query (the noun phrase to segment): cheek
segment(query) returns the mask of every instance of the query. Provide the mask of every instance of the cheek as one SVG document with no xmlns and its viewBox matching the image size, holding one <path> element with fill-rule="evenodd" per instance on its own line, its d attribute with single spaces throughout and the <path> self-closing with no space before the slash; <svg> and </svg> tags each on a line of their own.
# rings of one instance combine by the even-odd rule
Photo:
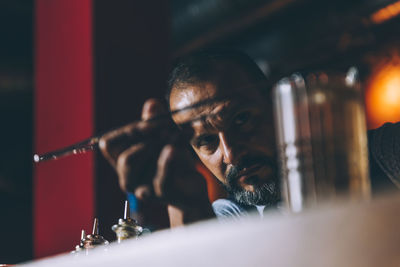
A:
<svg viewBox="0 0 400 267">
<path fill-rule="evenodd" d="M 215 153 L 211 155 L 206 155 L 201 153 L 200 154 L 198 150 L 194 149 L 196 153 L 201 161 L 219 180 L 223 182 L 225 180 L 224 171 L 222 160 L 223 159 L 219 156 L 218 151 Z"/>
<path fill-rule="evenodd" d="M 276 148 L 275 147 L 276 140 L 275 139 L 275 132 L 273 127 L 268 124 L 260 124 L 260 128 L 259 126 L 248 139 L 248 143 L 252 148 L 256 150 L 261 151 L 271 156 L 273 155 Z"/>
<path fill-rule="evenodd" d="M 266 144 L 271 144 L 275 143 L 275 131 L 273 127 L 268 125 L 265 125 L 259 128 L 258 137 L 260 140 L 261 141 Z"/>
</svg>

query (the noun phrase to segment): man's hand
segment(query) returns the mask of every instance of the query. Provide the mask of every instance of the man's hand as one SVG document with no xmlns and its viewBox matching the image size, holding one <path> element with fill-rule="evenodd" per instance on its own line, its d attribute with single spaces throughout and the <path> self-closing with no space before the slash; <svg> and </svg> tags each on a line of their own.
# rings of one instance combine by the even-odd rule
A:
<svg viewBox="0 0 400 267">
<path fill-rule="evenodd" d="M 158 100 L 150 99 L 145 102 L 142 113 L 142 121 L 135 122 L 104 135 L 100 140 L 100 149 L 105 157 L 115 169 L 118 175 L 121 189 L 125 191 L 133 192 L 139 201 L 147 201 L 154 198 L 168 204 L 168 209 L 171 227 L 214 216 L 207 196 L 205 179 L 195 170 L 195 161 L 188 145 L 188 139 L 177 128 L 172 121 L 167 110 Z"/>
</svg>

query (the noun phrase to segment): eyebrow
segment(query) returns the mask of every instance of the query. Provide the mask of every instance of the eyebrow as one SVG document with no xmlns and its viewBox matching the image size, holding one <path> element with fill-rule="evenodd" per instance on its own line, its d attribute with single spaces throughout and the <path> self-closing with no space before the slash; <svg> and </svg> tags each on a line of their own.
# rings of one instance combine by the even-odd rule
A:
<svg viewBox="0 0 400 267">
<path fill-rule="evenodd" d="M 245 109 L 251 107 L 253 103 L 241 101 L 240 99 L 231 99 L 232 101 L 228 106 L 224 106 L 218 111 L 219 112 L 200 115 L 190 119 L 184 122 L 177 124 L 179 128 L 180 127 L 191 126 L 194 122 L 201 121 L 204 123 L 208 124 L 210 124 L 206 121 L 215 117 L 221 117 L 223 121 L 224 120 L 230 117 L 226 114 L 231 114 L 241 109 Z M 193 109 L 194 109 L 194 106 L 199 107 L 203 106 L 205 102 L 206 103 L 212 104 L 221 101 L 226 101 L 227 100 L 226 96 L 225 98 L 214 98 L 216 99 L 202 101 L 191 106 L 187 108 L 184 109 L 186 110 Z M 180 112 L 185 111 L 181 109 L 177 112 Z"/>
<path fill-rule="evenodd" d="M 199 115 L 189 119 L 189 120 L 183 122 L 178 124 L 176 124 L 179 128 L 183 130 L 188 127 L 193 128 L 194 125 L 193 124 L 197 122 L 201 122 L 201 126 L 207 128 L 207 125 L 211 125 L 210 120 L 211 119 L 216 118 L 221 116 L 221 112 L 224 113 L 226 113 L 226 111 L 220 111 L 216 113 L 211 113 Z"/>
<path fill-rule="evenodd" d="M 194 122 L 199 121 L 203 121 L 201 127 L 207 128 L 207 125 L 211 125 L 211 123 L 207 122 L 207 119 L 209 119 L 213 117 L 221 116 L 221 112 L 223 116 L 227 113 L 232 112 L 232 114 L 237 114 L 235 113 L 239 110 L 244 109 L 251 107 L 251 103 L 236 103 L 228 107 L 224 107 L 223 110 L 219 111 L 218 113 L 210 114 L 203 115 L 190 120 L 184 123 L 178 125 L 186 126 L 188 127 L 192 126 Z M 191 139 L 190 138 L 190 143 L 197 146 L 198 142 L 203 138 L 210 135 L 210 133 L 203 133 L 196 136 L 195 133 Z M 223 117 L 222 120 L 227 119 Z M 232 117 L 235 115 L 231 115 Z M 214 126 L 210 126 L 210 128 L 212 127 Z"/>
</svg>

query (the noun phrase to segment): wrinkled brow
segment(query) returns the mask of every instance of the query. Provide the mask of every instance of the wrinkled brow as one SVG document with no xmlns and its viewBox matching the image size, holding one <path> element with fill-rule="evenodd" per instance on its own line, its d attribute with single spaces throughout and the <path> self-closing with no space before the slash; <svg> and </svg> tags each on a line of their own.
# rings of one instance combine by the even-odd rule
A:
<svg viewBox="0 0 400 267">
<path fill-rule="evenodd" d="M 187 125 L 193 127 L 202 127 L 206 129 L 210 129 L 214 128 L 221 129 L 225 127 L 239 110 L 251 107 L 251 103 L 240 101 L 231 100 L 222 106 L 220 106 L 207 114 L 202 114 L 193 118 L 186 122 L 179 125 Z"/>
</svg>

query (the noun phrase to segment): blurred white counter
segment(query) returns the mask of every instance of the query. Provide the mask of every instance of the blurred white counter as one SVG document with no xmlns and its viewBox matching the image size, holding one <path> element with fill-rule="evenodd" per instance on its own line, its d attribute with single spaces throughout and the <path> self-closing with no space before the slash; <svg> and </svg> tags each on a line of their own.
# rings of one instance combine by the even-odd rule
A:
<svg viewBox="0 0 400 267">
<path fill-rule="evenodd" d="M 140 240 L 129 240 L 122 244 L 110 244 L 105 252 L 101 248 L 93 251 L 87 256 L 61 255 L 29 263 L 23 266 L 38 267 L 67 267 L 93 266 L 97 267 L 142 266 L 252 266 L 361 266 L 400 266 L 400 194 L 382 197 L 369 203 L 359 204 L 326 206 L 297 215 L 284 215 L 276 213 L 265 214 L 263 221 L 257 216 L 249 218 L 241 222 L 233 222 L 222 224 L 214 220 L 174 230 L 161 231 L 150 235 Z"/>
</svg>

